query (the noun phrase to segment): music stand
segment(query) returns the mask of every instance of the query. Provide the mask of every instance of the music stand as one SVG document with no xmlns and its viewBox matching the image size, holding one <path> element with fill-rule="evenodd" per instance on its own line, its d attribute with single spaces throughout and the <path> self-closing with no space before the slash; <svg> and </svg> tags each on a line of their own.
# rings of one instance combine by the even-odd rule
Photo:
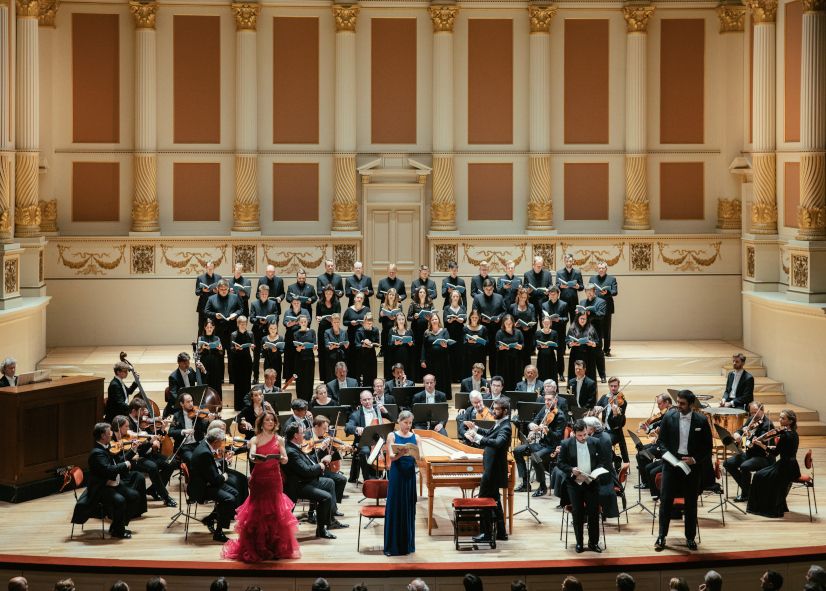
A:
<svg viewBox="0 0 826 591">
<path fill-rule="evenodd" d="M 527 441 L 527 437 L 521 433 L 518 434 L 520 443 L 527 446 L 528 455 L 527 458 L 527 466 L 526 464 L 527 475 L 526 479 L 528 484 L 525 488 L 527 503 L 526 508 L 516 512 L 514 516 L 518 515 L 527 511 L 539 525 L 541 521 L 538 517 L 538 513 L 536 510 L 532 509 L 530 505 L 532 494 L 530 483 L 531 473 L 533 469 L 533 459 L 534 455 L 530 448 Z M 520 403 L 520 408 L 522 404 L 531 404 L 529 403 Z"/>
<path fill-rule="evenodd" d="M 466 409 L 470 406 L 469 399 L 470 393 L 466 392 L 457 392 L 453 399 L 454 403 L 454 407 L 457 411 L 461 411 Z"/>
<path fill-rule="evenodd" d="M 329 419 L 331 427 L 335 427 L 344 426 L 346 423 L 350 414 L 350 408 L 347 406 L 340 405 L 338 406 L 316 406 L 312 411 L 315 416 L 323 416 Z"/>
<path fill-rule="evenodd" d="M 387 418 L 394 423 L 397 421 L 399 413 L 399 404 L 383 404 L 384 408 L 387 410 L 388 414 Z"/>
<path fill-rule="evenodd" d="M 714 427 L 722 445 L 723 449 L 723 464 L 724 466 L 730 452 L 735 457 L 740 451 L 731 433 L 722 426 L 715 423 Z M 709 513 L 721 507 L 721 514 L 725 507 L 730 505 L 745 515 L 746 511 L 729 499 L 728 488 L 728 480 L 729 474 L 726 469 L 724 484 L 724 492 L 723 499 L 720 503 L 709 509 Z"/>
<path fill-rule="evenodd" d="M 449 413 L 448 408 L 448 404 L 445 402 L 432 404 L 418 403 L 413 405 L 414 423 L 425 423 L 428 425 L 427 429 L 431 430 L 431 426 L 442 422 L 443 428 L 446 425 Z"/>
<path fill-rule="evenodd" d="M 284 435 L 283 427 L 288 419 L 294 414 L 291 412 L 283 413 L 285 412 L 279 412 L 278 415 L 279 422 L 279 426 L 278 431 L 279 435 Z"/>
<path fill-rule="evenodd" d="M 344 406 L 348 406 L 355 409 L 360 403 L 360 396 L 363 391 L 368 391 L 372 395 L 372 388 L 356 387 L 341 388 L 339 392 L 338 404 Z"/>
<path fill-rule="evenodd" d="M 265 401 L 269 403 L 277 412 L 284 412 L 291 410 L 292 393 L 288 392 L 273 392 L 263 395 Z"/>
<path fill-rule="evenodd" d="M 545 407 L 545 403 L 529 402 L 518 402 L 518 411 L 519 423 L 530 423 L 536 415 Z"/>
<path fill-rule="evenodd" d="M 570 409 L 578 407 L 575 395 L 566 393 L 558 392 L 557 397 L 565 400 L 567 404 L 568 413 L 570 416 Z"/>
<path fill-rule="evenodd" d="M 512 407 L 517 406 L 519 403 L 526 402 L 536 403 L 538 395 L 534 392 L 516 391 L 507 391 L 502 393 L 502 396 L 508 397 L 510 399 Z"/>
<path fill-rule="evenodd" d="M 575 406 L 569 406 L 569 414 L 573 422 L 583 418 L 587 413 L 589 409 L 581 407 Z"/>
<path fill-rule="evenodd" d="M 366 445 L 370 446 L 375 442 L 386 442 L 388 435 L 395 430 L 396 426 L 394 423 L 381 424 L 365 427 L 359 439 L 359 447 Z M 378 459 L 380 446 L 375 446 L 371 454 L 367 459 L 369 464 L 374 462 L 377 475 L 378 473 Z M 368 461 L 373 458 L 372 462 Z"/>
<path fill-rule="evenodd" d="M 398 406 L 403 409 L 410 409 L 414 395 L 419 392 L 423 391 L 423 387 L 413 386 L 394 388 L 389 392 L 394 398 Z"/>
<path fill-rule="evenodd" d="M 491 429 L 496 423 L 496 421 L 486 420 L 474 420 L 473 422 L 477 428 L 484 429 Z"/>
<path fill-rule="evenodd" d="M 638 494 L 638 499 L 633 505 L 629 505 L 620 512 L 620 515 L 629 511 L 634 508 L 639 507 L 654 517 L 653 511 L 643 504 L 641 500 L 641 488 L 637 488 Z M 642 454 L 647 454 L 653 461 L 654 457 L 649 450 L 640 450 L 643 444 L 637 434 L 630 430 L 626 431 L 634 443 L 636 449 Z M 642 485 L 641 473 L 638 468 L 638 483 Z"/>
</svg>

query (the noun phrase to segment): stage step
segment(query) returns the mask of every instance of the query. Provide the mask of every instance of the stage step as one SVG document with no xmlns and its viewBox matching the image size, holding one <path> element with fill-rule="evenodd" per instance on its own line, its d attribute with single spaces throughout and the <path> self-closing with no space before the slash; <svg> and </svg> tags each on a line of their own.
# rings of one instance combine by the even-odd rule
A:
<svg viewBox="0 0 826 591">
<path fill-rule="evenodd" d="M 691 357 L 635 358 L 622 358 L 614 356 L 606 359 L 606 370 L 608 375 L 615 375 L 621 378 L 645 375 L 658 374 L 709 375 L 726 375 L 731 369 L 731 357 L 715 357 L 695 358 Z M 750 358 L 745 367 L 754 377 L 766 377 L 766 369 L 759 360 L 754 361 Z"/>
</svg>

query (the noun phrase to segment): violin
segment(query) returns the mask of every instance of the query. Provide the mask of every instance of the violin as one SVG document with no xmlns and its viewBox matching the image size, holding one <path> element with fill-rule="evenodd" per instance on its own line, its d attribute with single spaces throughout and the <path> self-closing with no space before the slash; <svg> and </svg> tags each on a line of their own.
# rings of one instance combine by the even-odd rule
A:
<svg viewBox="0 0 826 591">
<path fill-rule="evenodd" d="M 770 430 L 763 434 L 757 437 L 752 438 L 746 442 L 746 448 L 750 447 L 757 442 L 763 442 L 784 432 L 788 430 L 786 427 L 781 426 Z"/>
<path fill-rule="evenodd" d="M 650 432 L 650 426 L 654 423 L 661 420 L 669 409 L 668 407 L 666 410 L 657 412 L 650 417 L 645 421 L 640 424 L 640 428 L 644 430 L 648 433 Z"/>
<path fill-rule="evenodd" d="M 240 436 L 234 436 L 227 434 L 225 437 L 225 449 L 239 450 L 247 447 L 248 443 L 247 438 Z"/>
<path fill-rule="evenodd" d="M 205 406 L 200 407 L 194 407 L 187 411 L 187 416 L 193 420 L 197 418 L 200 419 L 204 419 L 208 418 L 211 413 L 210 409 Z"/>
<path fill-rule="evenodd" d="M 546 414 L 542 421 L 539 425 L 538 428 L 530 432 L 527 439 L 529 443 L 537 443 L 548 433 L 549 427 L 555 419 L 558 413 L 559 409 L 555 401 L 552 407 Z"/>
<path fill-rule="evenodd" d="M 488 421 L 495 420 L 495 418 L 490 410 L 487 406 L 483 404 L 483 407 L 481 411 L 477 413 L 476 419 L 481 420 Z"/>
</svg>

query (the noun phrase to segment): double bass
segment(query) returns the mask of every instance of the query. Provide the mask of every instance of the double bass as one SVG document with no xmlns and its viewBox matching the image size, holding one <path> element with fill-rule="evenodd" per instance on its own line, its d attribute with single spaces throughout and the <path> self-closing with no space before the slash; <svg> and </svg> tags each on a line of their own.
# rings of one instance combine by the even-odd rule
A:
<svg viewBox="0 0 826 591">
<path fill-rule="evenodd" d="M 153 434 L 160 442 L 160 450 L 163 455 L 168 456 L 172 454 L 174 447 L 174 442 L 166 430 L 167 424 L 162 417 L 158 405 L 148 397 L 140 381 L 140 378 L 133 365 L 127 358 L 127 353 L 122 351 L 119 355 L 120 361 L 127 364 L 133 376 L 134 381 L 138 387 L 138 395 L 144 402 L 147 414 L 139 420 L 139 427 L 142 429 L 151 429 Z"/>
</svg>

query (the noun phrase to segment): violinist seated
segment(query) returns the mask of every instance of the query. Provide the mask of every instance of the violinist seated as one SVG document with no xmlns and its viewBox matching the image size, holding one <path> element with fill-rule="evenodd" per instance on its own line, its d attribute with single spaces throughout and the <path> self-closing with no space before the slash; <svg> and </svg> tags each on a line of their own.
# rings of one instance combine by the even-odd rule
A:
<svg viewBox="0 0 826 591">
<path fill-rule="evenodd" d="M 341 456 L 339 450 L 344 451 L 350 447 L 343 442 L 337 439 L 330 432 L 330 420 L 325 416 L 319 415 L 314 417 L 312 430 L 305 431 L 305 451 L 310 450 L 315 456 L 316 460 L 320 463 L 325 456 L 330 455 L 331 461 L 325 465 L 323 476 L 333 480 L 335 487 L 336 501 L 339 505 L 344 497 L 344 492 L 347 482 L 347 478 L 341 471 Z M 340 517 L 344 515 L 337 510 L 334 517 Z"/>
<path fill-rule="evenodd" d="M 653 488 L 654 476 L 662 467 L 660 462 L 661 452 L 657 443 L 659 428 L 662 418 L 672 407 L 673 401 L 669 393 L 663 393 L 654 398 L 658 409 L 651 417 L 639 425 L 639 431 L 644 431 L 651 441 L 637 446 L 636 458 L 640 482 L 635 488 Z"/>
<path fill-rule="evenodd" d="M 110 423 L 116 415 L 129 415 L 128 398 L 138 387 L 139 374 L 135 373 L 135 380 L 128 388 L 124 382 L 130 370 L 130 366 L 121 360 L 113 365 L 114 378 L 110 382 L 107 393 L 107 398 L 105 412 L 105 420 Z"/>
<path fill-rule="evenodd" d="M 488 392 L 488 380 L 484 377 L 485 367 L 482 363 L 474 363 L 471 369 L 471 376 L 460 381 L 460 392 L 473 392 L 475 391 L 483 394 Z"/>
<path fill-rule="evenodd" d="M 161 455 L 158 459 L 159 440 L 145 432 L 130 431 L 130 418 L 119 414 L 112 422 L 114 444 L 119 444 L 120 452 L 118 458 L 124 461 L 129 461 L 134 472 L 131 476 L 137 476 L 139 472 L 148 475 L 152 484 L 151 489 L 146 489 L 145 494 L 156 500 L 163 500 L 165 505 L 169 507 L 176 507 L 177 503 L 171 498 L 165 485 L 171 474 L 171 468 L 167 469 L 169 465 Z M 142 487 L 146 487 L 142 475 L 140 479 Z M 160 466 L 164 466 L 162 475 Z"/>
<path fill-rule="evenodd" d="M 309 430 L 312 425 L 312 414 L 309 413 L 307 401 L 300 398 L 295 398 L 291 403 L 292 415 L 286 419 L 282 428 L 282 432 L 286 432 L 287 427 L 294 423 L 300 424 L 305 430 Z"/>
<path fill-rule="evenodd" d="M 100 502 L 104 512 L 111 520 L 109 532 L 112 537 L 124 539 L 131 538 L 132 533 L 127 527 L 131 519 L 144 513 L 147 509 L 143 478 L 137 478 L 138 490 L 129 485 L 132 462 L 120 459 L 118 455 L 110 452 L 110 444 L 112 440 L 112 429 L 110 424 L 103 422 L 95 425 L 93 433 L 95 444 L 88 458 L 89 469 L 86 490 L 79 499 L 75 507 L 71 522 L 77 524 L 84 524 L 91 516 Z"/>
<path fill-rule="evenodd" d="M 246 451 L 247 445 L 246 439 L 239 437 L 233 437 L 226 433 L 227 425 L 223 420 L 216 418 L 210 422 L 207 429 L 207 433 L 213 429 L 220 429 L 224 434 L 225 440 L 223 448 L 220 452 L 216 454 L 214 459 L 216 466 L 220 472 L 227 475 L 226 483 L 238 492 L 238 501 L 239 507 L 246 499 L 249 492 L 248 478 L 240 472 L 229 467 L 233 459 L 235 454 L 242 450 Z"/>
<path fill-rule="evenodd" d="M 191 361 L 190 355 L 185 352 L 180 352 L 177 357 L 178 368 L 169 375 L 168 382 L 168 392 L 166 396 L 166 406 L 163 412 L 163 418 L 169 416 L 175 412 L 175 403 L 178 398 L 180 389 L 198 385 L 196 371 L 190 367 Z M 199 369 L 202 373 L 206 371 L 203 365 L 199 363 Z"/>
<path fill-rule="evenodd" d="M 321 407 L 336 406 L 335 401 L 330 396 L 326 384 L 319 384 L 315 387 L 313 396 L 309 404 L 309 407 L 311 412 L 316 408 Z"/>
<path fill-rule="evenodd" d="M 472 391 L 469 396 L 469 401 L 471 405 L 466 409 L 464 409 L 456 415 L 458 439 L 463 443 L 473 446 L 478 446 L 473 442 L 468 442 L 465 437 L 465 434 L 468 429 L 464 422 L 472 422 L 478 420 L 491 421 L 495 420 L 492 412 L 490 408 L 484 404 L 484 399 L 482 395 L 479 391 Z"/>
<path fill-rule="evenodd" d="M 744 451 L 730 457 L 725 461 L 724 466 L 727 471 L 735 480 L 740 488 L 740 494 L 735 498 L 735 502 L 747 502 L 750 493 L 752 474 L 772 464 L 774 460 L 768 454 L 764 447 L 752 444 L 752 442 L 774 428 L 773 424 L 768 415 L 761 404 L 753 400 L 748 406 L 749 416 L 743 427 L 732 434 L 735 441 L 744 447 Z"/>
<path fill-rule="evenodd" d="M 206 409 L 196 409 L 192 397 L 189 393 L 184 393 L 179 396 L 179 409 L 172 416 L 172 422 L 169 429 L 169 433 L 174 439 L 177 458 L 180 462 L 190 464 L 191 455 L 197 444 L 204 438 L 210 421 L 214 416 Z"/>
<path fill-rule="evenodd" d="M 545 406 L 540 410 L 528 425 L 528 443 L 519 446 L 514 449 L 514 457 L 517 467 L 518 473 L 522 480 L 520 487 L 515 490 L 521 492 L 530 490 L 529 478 L 525 458 L 528 454 L 532 456 L 532 465 L 536 473 L 538 488 L 533 494 L 534 498 L 547 494 L 544 460 L 549 457 L 553 458 L 562 440 L 567 422 L 567 418 L 558 406 L 559 399 L 555 393 L 549 393 L 544 396 Z"/>
<path fill-rule="evenodd" d="M 541 392 L 543 388 L 543 384 L 542 381 L 538 380 L 538 368 L 534 365 L 526 365 L 524 369 L 523 379 L 516 384 L 516 391 L 533 392 Z"/>
<path fill-rule="evenodd" d="M 609 434 L 613 445 L 619 444 L 622 461 L 628 463 L 629 457 L 624 432 L 626 417 L 627 402 L 623 394 L 619 392 L 620 386 L 620 380 L 615 377 L 611 377 L 608 381 L 609 393 L 602 396 L 597 403 L 594 410 L 601 408 L 601 419 L 606 430 Z"/>
<path fill-rule="evenodd" d="M 255 425 L 258 418 L 266 411 L 270 411 L 277 415 L 268 402 L 264 400 L 264 395 L 261 389 L 255 388 L 250 391 L 250 403 L 239 412 L 236 418 L 236 422 L 239 432 L 246 440 L 250 440 L 255 434 Z"/>
<path fill-rule="evenodd" d="M 219 427 L 208 430 L 205 436 L 192 452 L 188 466 L 190 475 L 187 490 L 188 497 L 199 503 L 214 501 L 214 510 L 202 520 L 213 535 L 213 540 L 224 543 L 228 540 L 223 530 L 228 529 L 237 508 L 242 502 L 240 492 L 228 484 L 228 474 L 220 471 L 215 460 L 223 454 L 225 443 L 225 433 Z"/>
<path fill-rule="evenodd" d="M 244 396 L 244 407 L 249 406 L 252 392 L 255 391 L 260 391 L 262 395 L 277 393 L 281 392 L 280 388 L 276 386 L 277 378 L 277 373 L 275 369 L 269 368 L 264 371 L 264 380 L 263 384 L 257 384 Z"/>
<path fill-rule="evenodd" d="M 542 384 L 542 392 L 537 394 L 536 402 L 541 403 L 545 401 L 545 396 L 552 394 L 556 397 L 556 404 L 563 416 L 567 421 L 569 414 L 567 400 L 558 396 L 558 384 L 552 379 L 546 379 Z"/>
<path fill-rule="evenodd" d="M 446 396 L 443 392 L 436 390 L 436 385 L 435 376 L 431 374 L 426 374 L 423 379 L 424 389 L 413 396 L 412 405 L 421 404 L 433 404 L 446 402 Z M 442 423 L 433 424 L 426 422 L 415 422 L 413 426 L 417 429 L 433 430 L 447 437 L 447 433 Z"/>
<path fill-rule="evenodd" d="M 353 447 L 359 452 L 359 462 L 364 480 L 376 478 L 375 470 L 367 463 L 374 441 L 361 441 L 361 436 L 365 428 L 374 425 L 380 424 L 386 420 L 389 421 L 389 416 L 386 409 L 374 406 L 373 395 L 368 391 L 363 391 L 360 395 L 360 406 L 351 413 L 345 428 L 345 433 L 354 436 Z M 358 473 L 351 472 L 351 482 Z"/>
</svg>

